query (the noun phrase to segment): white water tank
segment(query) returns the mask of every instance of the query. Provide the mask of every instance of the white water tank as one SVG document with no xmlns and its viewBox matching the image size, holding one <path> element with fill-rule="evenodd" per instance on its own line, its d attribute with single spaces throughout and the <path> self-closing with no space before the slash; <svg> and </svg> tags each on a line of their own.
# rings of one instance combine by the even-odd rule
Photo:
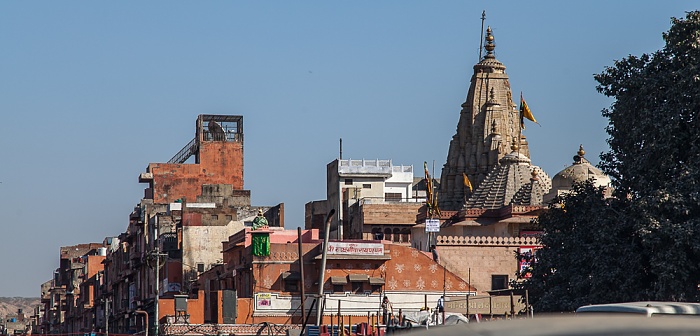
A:
<svg viewBox="0 0 700 336">
<path fill-rule="evenodd" d="M 106 256 L 107 252 L 107 248 L 105 247 L 101 247 L 97 249 L 97 252 L 98 256 Z"/>
</svg>

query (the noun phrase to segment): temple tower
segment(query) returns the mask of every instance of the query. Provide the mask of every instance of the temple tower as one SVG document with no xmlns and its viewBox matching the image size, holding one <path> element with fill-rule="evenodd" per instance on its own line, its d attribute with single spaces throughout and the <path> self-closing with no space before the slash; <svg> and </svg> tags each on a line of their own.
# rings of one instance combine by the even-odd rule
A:
<svg viewBox="0 0 700 336">
<path fill-rule="evenodd" d="M 460 210 L 472 193 L 464 183 L 463 172 L 467 175 L 475 191 L 491 170 L 504 156 L 510 152 L 509 147 L 513 142 L 519 143 L 518 152 L 529 160 L 529 150 L 527 142 L 522 132 L 519 112 L 513 100 L 508 76 L 505 72 L 505 66 L 495 58 L 494 52 L 495 48 L 494 37 L 490 27 L 488 27 L 485 42 L 486 55 L 473 67 L 474 73 L 471 79 L 466 101 L 461 106 L 462 108 L 456 132 L 450 143 L 447 160 L 442 169 L 439 194 L 439 207 L 444 210 Z"/>
</svg>

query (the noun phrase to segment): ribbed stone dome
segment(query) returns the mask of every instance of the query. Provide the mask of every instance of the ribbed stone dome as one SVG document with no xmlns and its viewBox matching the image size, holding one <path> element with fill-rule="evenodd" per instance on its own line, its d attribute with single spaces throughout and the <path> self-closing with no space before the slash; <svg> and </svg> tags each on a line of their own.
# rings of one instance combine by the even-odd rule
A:
<svg viewBox="0 0 700 336">
<path fill-rule="evenodd" d="M 499 165 L 494 167 L 481 184 L 465 203 L 463 209 L 479 208 L 484 209 L 497 209 L 510 204 L 519 205 L 528 205 L 533 206 L 542 204 L 543 196 L 551 189 L 551 180 L 541 168 L 531 165 L 531 160 L 517 151 L 517 146 L 514 146 L 512 152 L 506 155 L 500 160 Z"/>
<path fill-rule="evenodd" d="M 552 185 L 553 189 L 561 190 L 564 189 L 571 189 L 572 185 L 577 182 L 582 182 L 592 178 L 596 186 L 608 186 L 611 182 L 610 178 L 584 158 L 585 151 L 584 153 L 582 146 L 581 146 L 576 156 L 575 155 L 573 164 L 556 174 L 552 179 Z"/>
</svg>

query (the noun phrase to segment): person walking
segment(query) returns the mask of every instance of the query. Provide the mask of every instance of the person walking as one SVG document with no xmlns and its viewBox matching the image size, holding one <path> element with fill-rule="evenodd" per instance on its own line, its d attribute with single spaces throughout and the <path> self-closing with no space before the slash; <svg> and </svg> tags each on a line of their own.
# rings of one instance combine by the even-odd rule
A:
<svg viewBox="0 0 700 336">
<path fill-rule="evenodd" d="M 436 312 L 437 310 L 438 318 L 435 320 L 437 321 L 441 319 L 442 320 L 442 324 L 444 324 L 444 319 L 445 321 L 444 314 L 444 296 L 440 296 L 440 297 L 437 301 Z"/>
<path fill-rule="evenodd" d="M 393 312 L 393 307 L 387 296 L 384 296 L 383 300 L 381 304 L 383 320 L 383 324 L 388 325 L 389 319 L 391 314 L 392 316 Z"/>
</svg>

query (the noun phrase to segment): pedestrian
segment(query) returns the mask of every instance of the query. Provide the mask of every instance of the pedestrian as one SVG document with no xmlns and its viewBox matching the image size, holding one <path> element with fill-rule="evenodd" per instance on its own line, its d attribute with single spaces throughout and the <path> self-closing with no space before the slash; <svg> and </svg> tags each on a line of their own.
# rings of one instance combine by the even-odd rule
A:
<svg viewBox="0 0 700 336">
<path fill-rule="evenodd" d="M 387 296 L 384 296 L 381 305 L 382 310 L 383 322 L 386 325 L 388 325 L 388 320 L 389 322 L 390 315 L 393 315 L 393 307 Z"/>
<path fill-rule="evenodd" d="M 442 296 L 438 299 L 437 304 L 437 310 L 439 313 L 443 313 L 444 311 L 444 296 Z"/>
</svg>

